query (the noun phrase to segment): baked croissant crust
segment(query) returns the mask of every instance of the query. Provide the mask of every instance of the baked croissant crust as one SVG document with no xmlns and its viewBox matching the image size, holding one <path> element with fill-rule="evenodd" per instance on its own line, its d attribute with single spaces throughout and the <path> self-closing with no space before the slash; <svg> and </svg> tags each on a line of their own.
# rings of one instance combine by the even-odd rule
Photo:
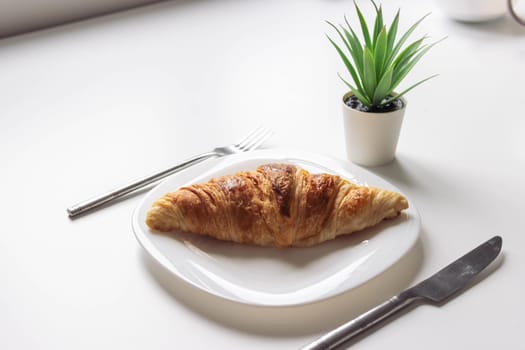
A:
<svg viewBox="0 0 525 350">
<path fill-rule="evenodd" d="M 207 183 L 191 185 L 167 194 L 153 203 L 147 214 L 146 223 L 151 229 L 162 232 L 179 231 L 208 235 L 220 240 L 263 246 L 283 247 L 296 246 L 310 246 L 373 226 L 385 219 L 397 217 L 403 209 L 408 208 L 408 202 L 402 195 L 386 190 L 371 187 L 359 186 L 335 175 L 325 174 L 312 174 L 291 164 L 267 164 L 258 167 L 255 171 L 244 172 L 212 179 Z"/>
</svg>

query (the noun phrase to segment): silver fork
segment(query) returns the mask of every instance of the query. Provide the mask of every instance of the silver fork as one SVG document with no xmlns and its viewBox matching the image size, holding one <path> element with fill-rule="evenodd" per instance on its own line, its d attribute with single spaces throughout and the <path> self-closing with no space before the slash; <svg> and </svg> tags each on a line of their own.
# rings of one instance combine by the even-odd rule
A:
<svg viewBox="0 0 525 350">
<path fill-rule="evenodd" d="M 121 187 L 88 200 L 79 203 L 66 209 L 69 217 L 74 217 L 110 203 L 122 197 L 146 186 L 154 183 L 166 177 L 189 167 L 212 157 L 220 157 L 232 154 L 250 151 L 255 149 L 264 143 L 267 139 L 273 135 L 272 131 L 263 127 L 258 127 L 252 131 L 243 139 L 240 142 L 222 147 L 218 147 L 210 152 L 200 154 L 173 166 L 165 170 L 143 178 Z"/>
</svg>

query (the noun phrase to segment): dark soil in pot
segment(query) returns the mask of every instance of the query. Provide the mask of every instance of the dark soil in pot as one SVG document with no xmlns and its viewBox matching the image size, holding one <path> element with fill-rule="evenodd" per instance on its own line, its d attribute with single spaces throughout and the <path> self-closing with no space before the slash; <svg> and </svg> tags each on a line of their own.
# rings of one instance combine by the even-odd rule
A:
<svg viewBox="0 0 525 350">
<path fill-rule="evenodd" d="M 345 104 L 349 107 L 356 110 L 363 112 L 380 113 L 385 113 L 390 112 L 401 109 L 403 107 L 403 103 L 401 99 L 395 100 L 385 105 L 377 107 L 370 107 L 363 104 L 358 100 L 356 96 L 353 95 L 345 100 Z"/>
</svg>

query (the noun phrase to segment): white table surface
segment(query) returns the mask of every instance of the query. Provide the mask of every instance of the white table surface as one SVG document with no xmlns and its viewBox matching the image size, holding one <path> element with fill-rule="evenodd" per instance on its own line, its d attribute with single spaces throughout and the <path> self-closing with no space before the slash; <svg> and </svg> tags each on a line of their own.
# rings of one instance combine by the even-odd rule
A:
<svg viewBox="0 0 525 350">
<path fill-rule="evenodd" d="M 434 11 L 417 32 L 449 38 L 430 51 L 408 78 L 407 84 L 434 73 L 441 75 L 409 93 L 409 103 L 395 162 L 370 170 L 398 187 L 415 202 L 423 219 L 419 242 L 398 264 L 362 287 L 331 299 L 303 306 L 280 308 L 253 307 L 226 301 L 196 290 L 176 280 L 148 258 L 131 233 L 130 217 L 141 196 L 136 196 L 76 220 L 67 218 L 65 207 L 210 148 L 237 139 L 261 121 L 277 131 L 266 147 L 288 147 L 346 159 L 339 102 L 346 89 L 335 74 L 344 68 L 323 34 L 330 31 L 324 20 L 341 21 L 343 13 L 352 13 L 349 1 L 194 1 L 170 2 L 0 41 L 0 172 L 2 229 L 0 233 L 0 349 L 295 349 L 420 280 L 497 233 L 504 238 L 503 253 L 479 282 L 441 307 L 421 305 L 354 343 L 360 349 L 488 349 L 516 349 L 522 346 L 525 328 L 523 298 L 525 291 L 525 206 L 525 115 L 523 104 L 525 77 L 525 31 L 507 18 L 488 24 L 468 25 L 449 21 L 429 1 L 388 1 L 390 14 L 402 5 L 402 23 L 405 27 L 429 11 Z"/>
</svg>

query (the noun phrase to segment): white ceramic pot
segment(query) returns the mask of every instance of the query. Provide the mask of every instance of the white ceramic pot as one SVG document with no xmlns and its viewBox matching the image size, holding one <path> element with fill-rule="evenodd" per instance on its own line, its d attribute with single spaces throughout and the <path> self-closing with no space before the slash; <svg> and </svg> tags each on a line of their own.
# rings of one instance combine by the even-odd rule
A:
<svg viewBox="0 0 525 350">
<path fill-rule="evenodd" d="M 403 105 L 401 109 L 385 113 L 362 112 L 351 108 L 344 103 L 353 93 L 348 93 L 343 96 L 343 116 L 345 137 L 347 154 L 349 160 L 357 164 L 365 166 L 377 166 L 386 164 L 394 159 L 399 136 L 407 103 L 405 99 L 401 98 Z"/>
</svg>

